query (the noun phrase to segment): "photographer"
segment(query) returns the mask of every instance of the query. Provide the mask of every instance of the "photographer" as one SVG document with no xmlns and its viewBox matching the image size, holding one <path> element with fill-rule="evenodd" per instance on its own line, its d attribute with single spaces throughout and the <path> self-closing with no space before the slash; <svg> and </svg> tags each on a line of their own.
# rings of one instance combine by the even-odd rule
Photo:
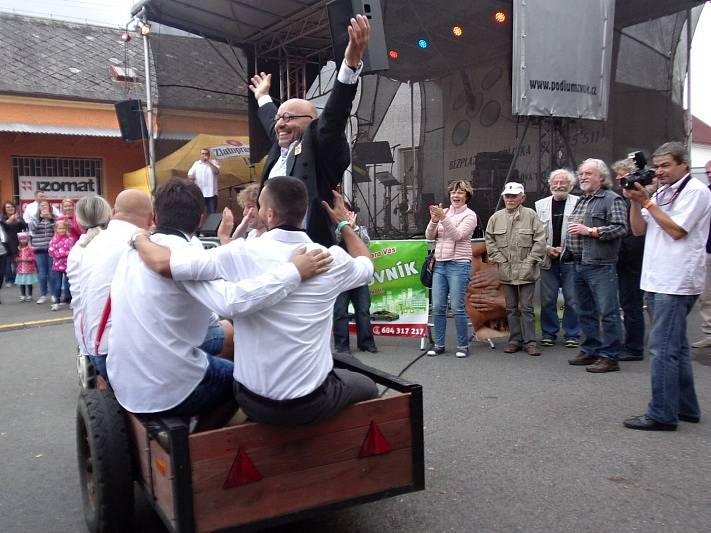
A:
<svg viewBox="0 0 711 533">
<path fill-rule="evenodd" d="M 703 291 L 705 282 L 705 247 L 711 215 L 711 193 L 704 185 L 689 174 L 689 158 L 684 146 L 677 142 L 667 142 L 653 153 L 653 163 L 660 187 L 651 197 L 645 188 L 638 183 L 624 191 L 624 195 L 631 200 L 630 222 L 634 235 L 646 235 L 641 280 L 641 288 L 648 293 L 648 301 L 652 314 L 652 328 L 649 339 L 649 350 L 651 358 L 651 383 L 652 395 L 646 414 L 623 421 L 626 428 L 641 430 L 675 431 L 679 420 L 695 423 L 700 420 L 700 410 L 695 391 L 687 334 L 687 316 L 698 296 Z"/>
</svg>

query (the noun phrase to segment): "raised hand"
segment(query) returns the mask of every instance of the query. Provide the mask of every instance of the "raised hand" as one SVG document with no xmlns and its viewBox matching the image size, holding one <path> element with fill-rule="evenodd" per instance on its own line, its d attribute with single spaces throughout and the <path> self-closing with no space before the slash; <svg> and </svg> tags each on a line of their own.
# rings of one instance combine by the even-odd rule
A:
<svg viewBox="0 0 711 533">
<path fill-rule="evenodd" d="M 217 236 L 222 244 L 225 244 L 231 240 L 231 235 L 234 224 L 234 216 L 231 210 L 226 206 L 223 211 L 223 216 L 217 231 Z"/>
<path fill-rule="evenodd" d="M 356 17 L 350 19 L 350 24 L 348 28 L 349 40 L 347 47 L 344 54 L 344 60 L 349 67 L 356 69 L 362 60 L 363 54 L 368 44 L 370 30 L 370 26 L 367 18 L 361 15 L 356 15 Z"/>
<path fill-rule="evenodd" d="M 322 206 L 326 211 L 329 217 L 334 224 L 338 224 L 340 222 L 348 219 L 348 211 L 345 205 L 342 195 L 336 191 L 332 191 L 334 199 L 334 206 L 332 209 L 327 202 L 323 201 L 321 202 Z"/>
<path fill-rule="evenodd" d="M 271 84 L 271 74 L 266 74 L 263 72 L 254 75 L 251 79 L 251 83 L 249 88 L 253 93 L 257 100 L 263 96 L 269 95 L 269 92 Z"/>
</svg>

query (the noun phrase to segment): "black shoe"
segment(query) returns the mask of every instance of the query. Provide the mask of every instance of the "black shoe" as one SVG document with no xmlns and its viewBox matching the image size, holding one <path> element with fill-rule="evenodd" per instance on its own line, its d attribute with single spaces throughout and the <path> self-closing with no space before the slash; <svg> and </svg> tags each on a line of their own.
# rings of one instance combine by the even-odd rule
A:
<svg viewBox="0 0 711 533">
<path fill-rule="evenodd" d="M 348 355 L 348 356 L 352 355 L 350 349 L 348 348 L 344 349 L 335 349 L 334 352 L 335 353 L 339 355 Z"/>
<path fill-rule="evenodd" d="M 426 354 L 431 357 L 440 355 L 444 353 L 445 351 L 445 347 L 443 346 L 431 346 L 433 347 L 429 349 Z"/>
<path fill-rule="evenodd" d="M 378 353 L 379 349 L 375 346 L 371 346 L 369 347 L 359 347 L 357 348 L 361 351 L 372 353 Z"/>
<path fill-rule="evenodd" d="M 640 361 L 644 360 L 644 356 L 642 355 L 635 355 L 628 353 L 622 353 L 624 354 L 620 354 L 617 358 L 618 361 Z"/>
<path fill-rule="evenodd" d="M 645 415 L 634 417 L 624 421 L 623 424 L 626 428 L 638 430 L 653 431 L 676 431 L 677 426 L 673 424 L 669 424 L 658 422 Z"/>
<path fill-rule="evenodd" d="M 692 416 L 680 414 L 678 416 L 679 420 L 690 423 L 699 423 L 700 421 L 700 417 L 696 416 Z"/>
</svg>

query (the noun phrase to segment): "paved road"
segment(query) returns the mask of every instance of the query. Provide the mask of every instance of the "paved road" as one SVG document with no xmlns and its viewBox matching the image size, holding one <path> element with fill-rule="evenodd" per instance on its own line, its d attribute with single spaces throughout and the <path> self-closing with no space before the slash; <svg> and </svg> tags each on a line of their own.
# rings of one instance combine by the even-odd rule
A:
<svg viewBox="0 0 711 533">
<path fill-rule="evenodd" d="M 707 532 L 711 518 L 711 353 L 696 353 L 696 382 L 705 417 L 700 424 L 682 424 L 676 433 L 635 432 L 622 428 L 622 418 L 643 413 L 649 389 L 647 362 L 623 363 L 621 372 L 595 376 L 565 362 L 575 351 L 555 346 L 539 358 L 509 354 L 476 343 L 469 359 L 459 360 L 450 355 L 419 359 L 404 376 L 424 385 L 427 490 L 337 512 L 294 525 L 281 527 L 276 531 L 345 532 L 512 532 Z M 77 387 L 71 326 L 67 323 L 0 332 L 0 533 L 55 532 L 84 532 L 76 469 L 74 430 Z M 419 355 L 418 341 L 379 339 L 381 354 L 358 356 L 371 365 L 396 373 Z M 58 317 L 35 304 L 11 303 L 15 289 L 1 290 L 0 324 Z M 142 497 L 138 503 L 137 532 L 164 531 Z"/>
</svg>

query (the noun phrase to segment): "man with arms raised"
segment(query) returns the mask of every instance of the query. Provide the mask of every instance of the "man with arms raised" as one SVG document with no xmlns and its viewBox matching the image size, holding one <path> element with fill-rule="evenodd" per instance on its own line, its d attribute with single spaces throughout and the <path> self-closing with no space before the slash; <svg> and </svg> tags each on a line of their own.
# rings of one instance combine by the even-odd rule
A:
<svg viewBox="0 0 711 533">
<path fill-rule="evenodd" d="M 340 293 L 368 283 L 374 272 L 368 248 L 349 225 L 342 197 L 334 191 L 334 208 L 323 205 L 332 222 L 338 225 L 347 251 L 336 245 L 328 249 L 333 258 L 328 272 L 304 282 L 277 305 L 234 317 L 235 333 L 235 398 L 251 420 L 278 425 L 293 425 L 313 423 L 332 416 L 349 404 L 377 397 L 377 388 L 371 379 L 361 374 L 334 368 L 330 344 L 334 301 Z M 302 224 L 307 207 L 307 191 L 301 180 L 289 177 L 274 177 L 267 182 L 259 197 L 259 213 L 269 231 L 257 239 L 233 241 L 225 246 L 195 254 L 176 249 L 170 250 L 155 245 L 145 238 L 136 239 L 136 246 L 148 266 L 177 280 L 223 278 L 228 280 L 252 276 L 285 261 L 301 248 L 324 250 L 305 234 Z"/>
<path fill-rule="evenodd" d="M 185 283 L 162 278 L 145 267 L 135 250 L 130 250 L 120 259 L 111 288 L 112 325 L 109 335 L 107 370 L 116 398 L 123 407 L 133 413 L 185 417 L 212 413 L 217 407 L 232 402 L 233 362 L 209 355 L 198 347 L 203 341 L 213 310 L 223 316 L 238 316 L 278 302 L 299 285 L 302 270 L 305 276 L 315 274 L 312 255 L 304 254 L 272 264 L 272 271 L 254 270 L 253 279 L 233 278 L 239 282 L 212 281 Z M 182 257 L 200 256 L 203 247 L 191 237 L 203 220 L 204 202 L 202 193 L 196 184 L 187 180 L 172 179 L 157 189 L 154 201 L 156 228 L 152 239 L 174 251 L 183 251 Z"/>
<path fill-rule="evenodd" d="M 321 205 L 321 200 L 332 201 L 331 191 L 339 184 L 350 161 L 350 150 L 345 135 L 345 128 L 356 92 L 359 75 L 362 69 L 362 58 L 368 42 L 370 27 L 366 17 L 357 14 L 348 27 L 349 40 L 340 69 L 327 102 L 320 116 L 312 103 L 306 100 L 295 98 L 289 99 L 277 109 L 270 96 L 271 74 L 260 73 L 252 77 L 250 87 L 259 105 L 258 114 L 261 123 L 273 143 L 262 175 L 262 187 L 268 179 L 277 176 L 293 176 L 303 181 L 308 191 L 308 206 L 305 217 L 305 228 L 312 240 L 326 246 L 336 245 L 334 230 L 327 213 Z"/>
</svg>

